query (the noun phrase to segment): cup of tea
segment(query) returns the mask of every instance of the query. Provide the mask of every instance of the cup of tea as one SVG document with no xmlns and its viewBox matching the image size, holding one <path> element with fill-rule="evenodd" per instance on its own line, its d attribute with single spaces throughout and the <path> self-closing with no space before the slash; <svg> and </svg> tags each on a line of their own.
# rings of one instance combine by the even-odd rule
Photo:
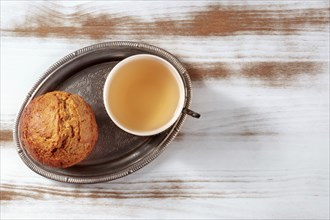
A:
<svg viewBox="0 0 330 220">
<path fill-rule="evenodd" d="M 129 133 L 140 136 L 145 136 L 154 135 L 162 132 L 173 125 L 183 111 L 195 117 L 199 117 L 199 114 L 195 113 L 188 109 L 184 109 L 185 91 L 183 82 L 180 75 L 173 65 L 163 58 L 154 55 L 146 54 L 140 54 L 131 56 L 119 62 L 110 72 L 106 79 L 103 92 L 104 105 L 109 116 L 116 125 L 123 130 Z"/>
</svg>

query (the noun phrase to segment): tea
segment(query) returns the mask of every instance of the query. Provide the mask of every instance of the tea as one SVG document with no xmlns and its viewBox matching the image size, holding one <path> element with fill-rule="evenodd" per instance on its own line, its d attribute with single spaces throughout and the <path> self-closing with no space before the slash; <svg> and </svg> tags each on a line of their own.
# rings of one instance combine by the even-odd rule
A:
<svg viewBox="0 0 330 220">
<path fill-rule="evenodd" d="M 108 98 L 109 108 L 117 122 L 118 122 L 129 130 L 142 132 L 157 129 L 169 122 L 173 118 L 179 102 L 180 96 L 179 86 L 177 80 L 169 68 L 162 62 L 153 59 L 149 59 L 141 59 L 133 60 L 127 64 L 118 69 L 112 80 L 111 85 L 108 91 Z"/>
</svg>

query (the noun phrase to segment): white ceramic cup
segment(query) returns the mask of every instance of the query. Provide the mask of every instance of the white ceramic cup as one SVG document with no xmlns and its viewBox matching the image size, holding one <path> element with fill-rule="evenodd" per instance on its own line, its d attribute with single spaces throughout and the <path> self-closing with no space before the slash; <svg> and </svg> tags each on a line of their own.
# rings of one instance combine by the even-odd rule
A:
<svg viewBox="0 0 330 220">
<path fill-rule="evenodd" d="M 121 61 L 112 69 L 107 77 L 104 87 L 103 92 L 103 98 L 105 107 L 107 112 L 111 119 L 118 127 L 127 132 L 135 135 L 142 136 L 148 136 L 157 134 L 162 132 L 167 129 L 172 125 L 173 125 L 183 111 L 185 95 L 184 86 L 182 79 L 180 75 L 173 65 L 164 59 L 154 55 L 146 54 L 140 54 L 138 55 L 134 55 L 127 58 Z M 111 100 L 108 99 L 110 88 L 111 88 L 114 76 L 119 73 L 120 74 L 119 70 L 125 66 L 130 64 L 133 61 L 142 60 L 146 60 L 146 59 L 155 61 L 160 62 L 165 66 L 174 77 L 179 91 L 179 98 L 178 103 L 174 112 L 173 116 L 162 126 L 152 130 L 144 131 L 132 130 L 126 127 L 119 122 L 114 115 L 111 110 Z"/>
</svg>

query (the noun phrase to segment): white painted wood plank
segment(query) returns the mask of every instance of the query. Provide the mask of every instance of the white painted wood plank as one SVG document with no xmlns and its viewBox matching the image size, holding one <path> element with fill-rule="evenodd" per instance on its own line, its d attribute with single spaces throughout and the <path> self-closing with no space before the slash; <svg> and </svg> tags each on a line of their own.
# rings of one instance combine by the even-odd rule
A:
<svg viewBox="0 0 330 220">
<path fill-rule="evenodd" d="M 189 12 L 202 10 L 213 4 L 219 4 L 219 1 L 167 1 L 165 5 L 163 1 L 157 1 L 152 3 L 145 1 L 140 1 L 137 3 L 133 1 L 63 1 L 59 2 L 55 1 L 50 1 L 45 3 L 41 3 L 38 1 L 2 1 L 1 15 L 3 28 L 11 27 L 13 20 L 23 21 L 24 16 L 28 15 L 31 10 L 40 9 L 43 4 L 53 9 L 58 7 L 63 14 L 69 14 L 74 12 L 78 9 L 87 13 L 95 12 L 100 13 L 112 13 L 121 16 L 133 15 L 138 18 L 147 21 L 153 20 L 156 18 L 179 17 L 184 18 Z M 325 0 L 302 1 L 298 0 L 288 1 L 266 1 L 254 0 L 250 1 L 240 0 L 236 1 L 221 1 L 221 5 L 226 6 L 251 6 L 261 10 L 264 9 L 287 10 L 293 9 L 297 10 L 301 9 L 324 8 L 329 8 L 329 2 Z"/>
<path fill-rule="evenodd" d="M 307 34 L 304 36 L 296 36 L 283 38 L 270 36 L 236 37 L 227 41 L 222 38 L 205 38 L 202 42 L 193 39 L 189 40 L 184 38 L 155 40 L 147 40 L 146 42 L 162 47 L 175 54 L 185 63 L 187 67 L 197 64 L 202 67 L 207 67 L 208 64 L 215 65 L 219 62 L 225 64 L 227 69 L 234 74 L 243 70 L 241 63 L 250 62 L 270 62 L 317 61 L 326 62 L 329 58 L 328 48 L 329 40 L 328 36 L 319 35 L 313 38 Z M 29 90 L 41 74 L 55 62 L 69 53 L 95 42 L 85 41 L 73 42 L 69 42 L 65 40 L 51 39 L 44 39 L 14 38 L 3 37 L 1 47 L 1 75 L 3 80 L 1 82 L 1 97 L 2 101 L 1 110 L 2 114 L 15 114 L 23 100 L 25 95 Z M 328 68 L 323 68 L 317 73 L 322 75 L 319 81 L 326 83 Z M 285 39 L 294 42 L 289 50 L 285 45 L 288 42 L 282 41 Z M 238 42 L 244 42 L 244 47 Z M 133 38 L 123 39 L 126 40 L 133 40 Z M 272 42 L 272 47 L 267 46 Z M 13 95 L 16 99 L 9 98 Z M 307 84 L 311 81 L 305 81 Z"/>
<path fill-rule="evenodd" d="M 272 199 L 239 199 L 225 199 L 221 200 L 213 199 L 172 200 L 168 199 L 156 200 L 146 200 L 138 203 L 134 200 L 115 200 L 107 199 L 92 201 L 79 200 L 73 198 L 64 200 L 51 200 L 42 201 L 38 206 L 34 206 L 38 211 L 31 209 L 31 202 L 25 201 L 17 201 L 17 205 L 18 209 L 13 206 L 9 207 L 7 206 L 3 207 L 4 213 L 3 218 L 10 219 L 14 218 L 29 219 L 43 219 L 47 218 L 58 219 L 91 219 L 125 219 L 129 218 L 158 219 L 233 219 L 320 219 L 325 219 L 323 213 L 326 207 L 323 199 L 314 198 L 303 200 L 296 198 L 294 202 L 283 199 L 276 200 Z M 175 203 L 175 207 L 169 205 Z"/>
</svg>

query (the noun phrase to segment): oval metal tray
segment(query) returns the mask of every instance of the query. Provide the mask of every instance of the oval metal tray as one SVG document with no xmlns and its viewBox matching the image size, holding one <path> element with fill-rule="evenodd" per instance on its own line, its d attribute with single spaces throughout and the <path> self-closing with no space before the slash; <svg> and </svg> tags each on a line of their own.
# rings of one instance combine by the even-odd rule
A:
<svg viewBox="0 0 330 220">
<path fill-rule="evenodd" d="M 28 94 L 17 116 L 14 129 L 14 136 L 17 146 L 17 152 L 26 165 L 35 172 L 47 178 L 63 182 L 74 183 L 95 183 L 113 180 L 125 176 L 138 170 L 156 158 L 176 136 L 186 117 L 186 112 L 183 112 L 173 126 L 158 135 L 152 136 L 142 137 L 129 134 L 118 128 L 110 119 L 106 112 L 102 98 L 103 87 L 105 82 L 106 77 L 110 71 L 118 62 L 127 57 L 138 54 L 151 54 L 159 56 L 170 62 L 179 72 L 183 80 L 185 88 L 185 108 L 189 108 L 191 103 L 191 82 L 188 74 L 186 70 L 178 60 L 168 52 L 160 48 L 143 43 L 121 41 L 119 42 L 106 42 L 86 47 L 69 54 L 50 67 L 41 77 L 36 83 Z M 84 161 L 72 167 L 64 169 L 45 166 L 34 160 L 27 153 L 24 149 L 20 140 L 19 127 L 20 119 L 22 112 L 32 99 L 45 93 L 54 90 L 60 90 L 78 94 L 84 98 L 91 106 L 94 110 L 99 130 L 99 138 L 93 151 Z"/>
</svg>

